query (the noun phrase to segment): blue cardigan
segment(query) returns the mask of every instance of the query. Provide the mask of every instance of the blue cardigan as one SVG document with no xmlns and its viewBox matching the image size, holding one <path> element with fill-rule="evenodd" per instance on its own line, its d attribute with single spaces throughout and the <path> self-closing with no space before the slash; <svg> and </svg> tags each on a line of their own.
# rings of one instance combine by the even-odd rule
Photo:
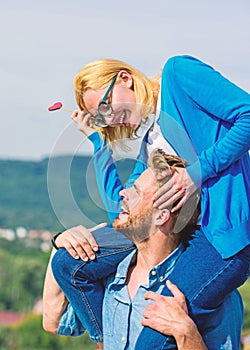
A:
<svg viewBox="0 0 250 350">
<path fill-rule="evenodd" d="M 207 238 L 224 258 L 231 257 L 250 243 L 249 201 L 250 197 L 250 165 L 248 151 L 250 147 L 250 95 L 225 78 L 211 67 L 195 58 L 188 56 L 177 56 L 169 59 L 166 63 L 162 72 L 161 91 L 161 109 L 159 121 L 162 134 L 174 149 L 176 153 L 188 161 L 189 165 L 187 169 L 194 182 L 201 187 L 201 197 L 202 227 Z M 112 158 L 112 152 L 102 145 L 99 135 L 95 133 L 89 137 L 94 144 L 94 161 L 96 168 L 97 181 L 100 193 L 111 222 L 116 217 L 120 210 L 120 201 L 119 192 L 123 186 L 117 174 L 116 168 Z M 145 142 L 142 142 L 141 150 L 134 170 L 129 179 L 127 186 L 131 186 L 133 182 L 146 167 L 147 155 Z"/>
</svg>

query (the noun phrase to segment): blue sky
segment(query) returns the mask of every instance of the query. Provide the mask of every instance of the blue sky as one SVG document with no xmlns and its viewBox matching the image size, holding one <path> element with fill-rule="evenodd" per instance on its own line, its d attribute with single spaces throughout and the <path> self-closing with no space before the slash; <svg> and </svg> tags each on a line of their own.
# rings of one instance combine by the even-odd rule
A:
<svg viewBox="0 0 250 350">
<path fill-rule="evenodd" d="M 105 57 L 112 57 L 127 61 L 150 75 L 156 75 L 168 57 L 177 54 L 191 54 L 211 64 L 232 80 L 250 92 L 250 46 L 249 41 L 250 33 L 249 24 L 250 4 L 249 0 L 213 0 L 207 1 L 197 0 L 181 1 L 157 0 L 153 1 L 129 0 L 122 2 L 115 0 L 98 1 L 72 0 L 45 0 L 41 1 L 27 0 L 9 0 L 0 3 L 0 19 L 1 47 L 0 66 L 1 74 L 0 85 L 1 99 L 0 158 L 33 159 L 40 159 L 53 153 L 91 152 L 91 145 L 76 129 L 74 124 L 70 121 L 69 114 L 63 111 L 50 113 L 46 110 L 49 105 L 58 100 L 63 102 L 66 108 L 74 108 L 73 78 L 83 65 L 94 59 Z"/>
</svg>

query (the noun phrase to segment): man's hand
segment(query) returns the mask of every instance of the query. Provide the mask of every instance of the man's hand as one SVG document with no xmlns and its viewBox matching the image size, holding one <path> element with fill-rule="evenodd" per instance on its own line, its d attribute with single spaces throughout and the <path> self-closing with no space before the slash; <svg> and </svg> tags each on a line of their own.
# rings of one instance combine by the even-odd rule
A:
<svg viewBox="0 0 250 350">
<path fill-rule="evenodd" d="M 176 330 L 183 328 L 183 317 L 186 321 L 187 311 L 187 307 L 184 295 L 180 291 L 177 287 L 169 281 L 166 282 L 167 286 L 174 296 L 175 297 L 167 297 L 153 292 L 149 292 L 145 294 L 145 299 L 155 301 L 151 304 L 148 304 L 143 314 L 142 325 L 150 327 L 166 335 L 173 336 L 176 332 Z"/>
<path fill-rule="evenodd" d="M 73 258 L 77 259 L 81 259 L 85 261 L 91 260 L 95 260 L 95 252 L 99 251 L 98 245 L 94 237 L 91 232 L 99 228 L 104 227 L 108 224 L 107 223 L 103 223 L 89 229 L 81 225 L 71 228 L 65 231 L 56 238 L 56 244 L 58 248 L 65 248 Z"/>
<path fill-rule="evenodd" d="M 177 167 L 172 169 L 173 173 L 171 179 L 164 184 L 155 194 L 153 199 L 155 200 L 154 207 L 161 209 L 167 208 L 175 203 L 179 198 L 180 200 L 177 205 L 172 208 L 171 212 L 174 212 L 181 208 L 190 196 L 195 192 L 197 188 L 188 174 L 187 170 L 185 168 Z M 169 172 L 165 175 L 169 176 Z"/>
<path fill-rule="evenodd" d="M 153 301 L 155 303 L 148 304 L 143 314 L 142 326 L 147 326 L 156 330 L 165 335 L 172 336 L 175 338 L 179 350 L 207 350 L 207 349 L 196 326 L 187 313 L 187 307 L 184 295 L 177 287 L 168 280 L 166 283 L 168 288 L 174 296 L 172 297 L 168 297 L 152 292 L 145 293 L 145 299 Z"/>
</svg>

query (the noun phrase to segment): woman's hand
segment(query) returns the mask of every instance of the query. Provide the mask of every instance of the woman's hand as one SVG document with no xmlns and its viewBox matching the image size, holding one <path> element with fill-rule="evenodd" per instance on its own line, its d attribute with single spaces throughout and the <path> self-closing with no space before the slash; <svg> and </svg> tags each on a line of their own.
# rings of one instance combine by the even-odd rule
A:
<svg viewBox="0 0 250 350">
<path fill-rule="evenodd" d="M 58 248 L 65 248 L 73 258 L 77 259 L 81 259 L 85 261 L 91 260 L 95 260 L 95 254 L 98 250 L 98 245 L 94 237 L 91 232 L 99 228 L 103 227 L 107 225 L 107 223 L 103 223 L 96 226 L 91 229 L 87 229 L 87 228 L 81 225 L 72 228 L 65 231 L 59 235 L 56 239 L 56 244 Z"/>
<path fill-rule="evenodd" d="M 87 136 L 88 136 L 95 132 L 97 129 L 94 124 L 93 117 L 90 113 L 87 113 L 83 111 L 79 110 L 74 110 L 71 116 L 71 118 L 77 125 L 78 130 L 82 132 Z"/>
<path fill-rule="evenodd" d="M 170 212 L 174 212 L 180 209 L 191 195 L 198 189 L 188 174 L 187 169 L 179 167 L 174 167 L 171 179 L 164 184 L 155 194 L 153 198 L 154 202 L 154 207 L 161 209 L 165 209 L 172 205 L 179 199 L 180 199 L 177 205 L 172 208 Z M 168 172 L 166 175 L 167 176 L 171 175 Z"/>
</svg>

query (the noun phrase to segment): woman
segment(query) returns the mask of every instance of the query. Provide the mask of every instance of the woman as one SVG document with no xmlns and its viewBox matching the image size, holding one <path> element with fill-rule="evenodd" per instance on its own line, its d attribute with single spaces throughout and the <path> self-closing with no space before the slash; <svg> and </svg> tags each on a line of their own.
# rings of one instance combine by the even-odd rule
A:
<svg viewBox="0 0 250 350">
<path fill-rule="evenodd" d="M 102 60 L 91 63 L 82 69 L 75 79 L 76 100 L 81 111 L 74 112 L 72 116 L 81 130 L 87 134 L 94 144 L 94 154 L 99 190 L 112 223 L 120 209 L 119 192 L 122 188 L 112 159 L 111 150 L 104 147 L 106 142 L 109 146 L 115 141 L 126 137 L 131 138 L 149 113 L 156 113 L 158 100 L 160 112 L 155 121 L 154 126 L 145 137 L 135 169 L 128 182 L 130 185 L 144 169 L 150 147 L 147 143 L 161 145 L 164 150 L 169 149 L 189 162 L 187 169 L 179 169 L 173 175 L 171 182 L 162 187 L 155 199 L 155 206 L 162 208 L 178 202 L 171 211 L 179 210 L 197 187 L 201 187 L 201 230 L 197 230 L 188 248 L 179 260 L 175 269 L 171 276 L 171 281 L 179 287 L 186 297 L 190 314 L 201 329 L 203 325 L 203 314 L 207 313 L 218 305 L 225 295 L 243 283 L 247 278 L 249 268 L 250 250 L 249 198 L 250 194 L 249 174 L 250 116 L 250 95 L 223 77 L 211 67 L 190 56 L 180 56 L 169 59 L 164 67 L 160 80 L 151 80 L 134 68 L 122 62 L 113 60 Z M 154 344 L 154 349 L 171 348 L 172 339 L 145 326 L 137 342 L 137 349 L 146 349 Z M 95 123 L 100 134 L 94 132 L 91 123 Z M 172 295 L 166 287 L 162 294 Z M 104 266 L 99 258 L 100 268 Z M 111 268 L 107 274 L 113 272 Z"/>
</svg>

